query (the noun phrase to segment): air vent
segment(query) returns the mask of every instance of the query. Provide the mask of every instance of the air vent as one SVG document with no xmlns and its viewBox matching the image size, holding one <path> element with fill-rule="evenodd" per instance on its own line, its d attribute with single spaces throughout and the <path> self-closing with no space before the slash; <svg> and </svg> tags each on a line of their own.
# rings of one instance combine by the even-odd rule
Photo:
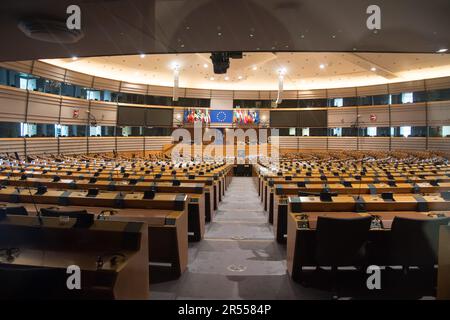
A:
<svg viewBox="0 0 450 320">
<path fill-rule="evenodd" d="M 48 42 L 53 43 L 75 43 L 84 37 L 84 33 L 80 30 L 69 30 L 66 25 L 66 21 L 51 20 L 47 20 L 36 19 L 32 20 L 24 20 L 19 22 L 18 27 L 22 32 L 30 38 L 36 40 Z"/>
</svg>

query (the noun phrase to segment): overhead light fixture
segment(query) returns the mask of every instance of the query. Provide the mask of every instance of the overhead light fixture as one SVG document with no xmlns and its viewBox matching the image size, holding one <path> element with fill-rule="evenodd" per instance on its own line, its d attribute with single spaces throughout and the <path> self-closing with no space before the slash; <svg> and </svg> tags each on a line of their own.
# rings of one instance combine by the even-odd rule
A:
<svg viewBox="0 0 450 320">
<path fill-rule="evenodd" d="M 278 73 L 280 76 L 284 76 L 285 75 L 287 70 L 285 69 L 287 68 L 283 67 L 279 69 L 278 68 Z"/>
<path fill-rule="evenodd" d="M 374 67 L 373 66 L 370 70 L 373 72 L 377 71 L 378 70 Z"/>
<path fill-rule="evenodd" d="M 208 64 L 205 63 L 203 66 L 204 68 L 208 68 Z"/>
<path fill-rule="evenodd" d="M 252 69 L 252 70 L 256 71 L 257 70 L 257 66 L 253 66 Z"/>
<path fill-rule="evenodd" d="M 227 76 L 224 78 L 227 82 L 229 79 L 229 77 Z"/>
<path fill-rule="evenodd" d="M 78 57 L 77 56 L 73 56 L 72 59 L 74 61 L 78 60 Z"/>
<path fill-rule="evenodd" d="M 174 71 L 179 71 L 179 67 L 180 67 L 178 63 L 177 62 L 173 62 L 171 65 L 171 69 Z"/>
<path fill-rule="evenodd" d="M 210 77 L 210 80 L 213 81 L 214 81 L 215 78 L 214 77 Z"/>
<path fill-rule="evenodd" d="M 243 77 L 242 76 L 238 76 L 238 78 L 240 81 Z"/>
<path fill-rule="evenodd" d="M 442 48 L 438 50 L 437 53 L 444 53 L 448 51 L 448 49 L 446 48 Z"/>
<path fill-rule="evenodd" d="M 325 67 L 325 65 L 324 64 L 320 64 L 319 68 L 322 69 L 326 68 Z"/>
<path fill-rule="evenodd" d="M 145 58 L 146 55 L 143 53 L 141 53 L 140 56 L 140 58 Z"/>
</svg>

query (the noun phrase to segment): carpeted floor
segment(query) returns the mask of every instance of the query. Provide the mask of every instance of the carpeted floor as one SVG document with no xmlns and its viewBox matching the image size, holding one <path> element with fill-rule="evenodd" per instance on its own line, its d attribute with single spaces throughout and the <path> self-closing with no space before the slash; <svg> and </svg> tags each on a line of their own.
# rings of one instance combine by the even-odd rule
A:
<svg viewBox="0 0 450 320">
<path fill-rule="evenodd" d="M 178 280 L 152 284 L 150 288 L 152 299 L 313 299 L 331 299 L 333 295 L 330 285 L 329 272 L 313 272 L 308 287 L 300 285 L 289 278 L 286 271 L 286 247 L 277 243 L 274 239 L 272 227 L 267 221 L 267 216 L 259 199 L 256 188 L 251 177 L 234 177 L 232 182 L 222 202 L 219 206 L 214 222 L 207 225 L 205 237 L 201 242 L 189 244 L 189 262 L 188 269 Z M 367 295 L 365 287 L 365 280 L 359 273 L 340 271 L 340 281 L 346 289 L 341 292 L 343 297 L 362 298 L 374 298 L 387 297 L 380 292 Z M 415 299 L 425 297 L 428 292 L 424 292 L 410 297 Z"/>
</svg>

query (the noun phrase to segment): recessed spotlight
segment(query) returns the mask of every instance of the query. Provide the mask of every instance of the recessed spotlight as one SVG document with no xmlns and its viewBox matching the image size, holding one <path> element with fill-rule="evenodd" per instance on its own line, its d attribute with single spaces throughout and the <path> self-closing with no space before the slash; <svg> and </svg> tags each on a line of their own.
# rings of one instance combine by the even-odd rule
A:
<svg viewBox="0 0 450 320">
<path fill-rule="evenodd" d="M 208 64 L 205 63 L 203 66 L 204 68 L 208 68 Z"/>
<path fill-rule="evenodd" d="M 75 61 L 79 58 L 77 56 L 73 56 L 72 59 L 74 61 Z"/>
<path fill-rule="evenodd" d="M 214 77 L 210 77 L 210 80 L 213 81 L 214 81 L 215 78 Z"/>
<path fill-rule="evenodd" d="M 146 55 L 142 53 L 140 54 L 140 58 L 145 58 Z"/>
<path fill-rule="evenodd" d="M 229 77 L 227 76 L 224 78 L 227 82 L 229 79 Z"/>
<path fill-rule="evenodd" d="M 325 67 L 325 65 L 324 64 L 320 64 L 319 68 L 322 69 L 326 68 Z"/>
<path fill-rule="evenodd" d="M 374 67 L 373 66 L 370 70 L 373 72 L 375 72 L 377 69 Z"/>
<path fill-rule="evenodd" d="M 240 81 L 243 77 L 242 76 L 238 76 L 238 78 Z"/>
<path fill-rule="evenodd" d="M 257 66 L 253 66 L 252 69 L 252 70 L 256 71 L 257 70 Z"/>
<path fill-rule="evenodd" d="M 446 48 L 442 48 L 438 50 L 437 53 L 444 53 L 448 51 L 448 49 Z"/>
</svg>

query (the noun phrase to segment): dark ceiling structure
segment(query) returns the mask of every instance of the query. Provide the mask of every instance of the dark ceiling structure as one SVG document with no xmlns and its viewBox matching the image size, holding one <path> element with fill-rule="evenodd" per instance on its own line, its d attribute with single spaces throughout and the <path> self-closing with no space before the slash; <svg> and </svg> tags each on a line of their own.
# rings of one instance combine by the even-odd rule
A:
<svg viewBox="0 0 450 320">
<path fill-rule="evenodd" d="M 5 0 L 0 2 L 0 61 L 32 60 L 30 59 L 133 54 L 238 51 L 312 51 L 335 52 L 433 52 L 450 47 L 450 1 L 446 0 L 279 0 L 90 0 L 83 1 L 68 0 Z M 69 16 L 66 12 L 68 5 L 79 5 L 81 12 L 81 29 L 83 36 L 75 43 L 51 43 L 30 38 L 18 27 L 21 23 L 33 21 L 59 21 L 63 24 Z M 381 30 L 370 30 L 366 24 L 368 17 L 367 8 L 375 3 L 380 9 Z M 50 27 L 43 32 L 56 32 Z"/>
</svg>

